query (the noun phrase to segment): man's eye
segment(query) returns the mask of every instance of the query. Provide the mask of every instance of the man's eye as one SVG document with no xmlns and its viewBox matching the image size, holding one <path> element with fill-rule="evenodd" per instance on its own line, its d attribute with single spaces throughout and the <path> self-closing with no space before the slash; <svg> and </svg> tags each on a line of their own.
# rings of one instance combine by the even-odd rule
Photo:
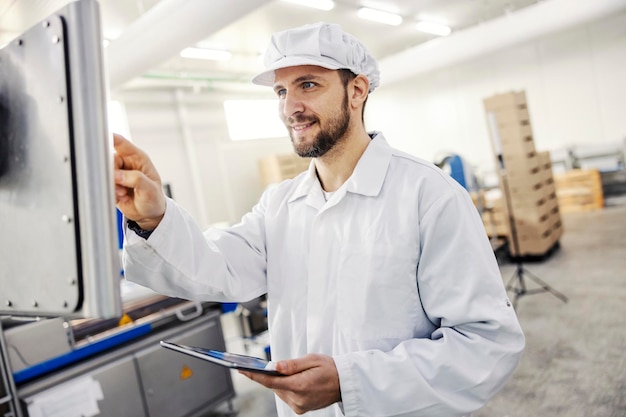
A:
<svg viewBox="0 0 626 417">
<path fill-rule="evenodd" d="M 311 82 L 305 82 L 301 84 L 304 89 L 309 89 L 314 87 L 315 85 L 315 83 Z"/>
<path fill-rule="evenodd" d="M 286 93 L 286 90 L 284 89 L 280 89 L 276 91 L 277 96 L 280 98 L 284 97 Z"/>
</svg>

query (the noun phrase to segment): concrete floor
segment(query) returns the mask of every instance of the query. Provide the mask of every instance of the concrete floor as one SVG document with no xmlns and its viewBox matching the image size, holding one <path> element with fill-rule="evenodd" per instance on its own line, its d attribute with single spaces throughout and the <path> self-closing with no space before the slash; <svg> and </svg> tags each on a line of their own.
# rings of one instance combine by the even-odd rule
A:
<svg viewBox="0 0 626 417">
<path fill-rule="evenodd" d="M 474 417 L 626 417 L 626 282 L 626 200 L 600 211 L 563 214 L 564 233 L 558 250 L 544 261 L 524 262 L 527 289 L 539 288 L 528 274 L 533 274 L 569 298 L 566 303 L 548 292 L 524 295 L 518 300 L 517 312 L 527 338 L 527 348 L 520 364 L 510 381 L 484 408 L 474 413 Z M 271 392 L 244 379 L 241 375 L 232 374 L 238 396 L 233 403 L 239 417 L 269 417 L 276 416 Z M 507 284 L 515 271 L 515 265 L 503 260 L 501 264 L 503 280 Z M 218 412 L 212 416 L 221 416 L 226 414 Z"/>
<path fill-rule="evenodd" d="M 510 381 L 496 397 L 480 411 L 474 413 L 474 417 L 523 417 L 530 416 L 553 417 L 626 417 L 626 280 L 626 205 L 619 205 L 599 211 L 583 213 L 569 213 L 563 215 L 564 232 L 560 249 L 544 262 L 524 264 L 526 269 L 569 297 L 566 304 L 548 292 L 521 297 L 517 306 L 518 316 L 527 338 L 527 348 L 518 368 Z M 515 266 L 502 264 L 501 269 L 505 281 L 515 272 Z M 533 283 L 527 279 L 529 289 Z"/>
</svg>

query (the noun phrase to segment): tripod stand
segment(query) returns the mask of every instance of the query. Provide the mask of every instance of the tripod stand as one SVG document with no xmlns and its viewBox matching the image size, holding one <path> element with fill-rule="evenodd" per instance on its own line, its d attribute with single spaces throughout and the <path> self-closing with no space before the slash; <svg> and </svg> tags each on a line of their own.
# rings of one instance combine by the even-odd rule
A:
<svg viewBox="0 0 626 417">
<path fill-rule="evenodd" d="M 514 293 L 514 298 L 512 303 L 515 308 L 519 299 L 523 296 L 545 292 L 549 292 L 564 302 L 568 301 L 567 297 L 524 268 L 523 264 L 520 258 L 519 242 L 516 227 L 507 176 L 503 168 L 501 177 L 503 188 L 505 192 L 504 198 L 505 198 L 508 210 L 512 249 L 516 257 L 516 268 L 505 289 Z M 540 286 L 539 288 L 528 289 L 525 280 L 526 276 Z"/>
<path fill-rule="evenodd" d="M 545 292 L 549 292 L 564 302 L 568 301 L 567 297 L 547 284 L 535 275 L 525 269 L 521 261 L 516 261 L 516 268 L 507 285 L 505 290 L 514 292 L 514 298 L 512 303 L 515 308 L 519 299 L 523 296 Z M 529 278 L 537 284 L 540 285 L 540 288 L 527 289 L 525 281 L 525 277 Z"/>
</svg>

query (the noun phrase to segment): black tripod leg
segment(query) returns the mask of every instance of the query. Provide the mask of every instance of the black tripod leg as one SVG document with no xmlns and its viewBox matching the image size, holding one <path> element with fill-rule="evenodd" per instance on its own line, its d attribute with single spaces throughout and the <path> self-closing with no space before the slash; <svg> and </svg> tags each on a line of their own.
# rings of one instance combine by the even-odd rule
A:
<svg viewBox="0 0 626 417">
<path fill-rule="evenodd" d="M 555 296 L 560 299 L 565 303 L 569 300 L 568 299 L 565 295 L 561 293 L 533 274 L 527 270 L 522 270 L 529 276 L 531 280 L 532 280 L 541 286 L 542 290 L 547 291 L 551 293 Z"/>
<path fill-rule="evenodd" d="M 567 297 L 550 286 L 545 282 L 524 268 L 522 264 L 518 263 L 515 270 L 506 287 L 506 291 L 512 291 L 515 295 L 513 301 L 512 300 L 513 307 L 517 307 L 518 299 L 525 295 L 535 294 L 543 292 L 549 292 L 562 301 L 566 303 L 568 301 Z M 540 288 L 532 289 L 527 289 L 524 279 L 525 275 L 527 275 L 532 280 L 540 286 Z"/>
<path fill-rule="evenodd" d="M 518 265 L 515 270 L 510 279 L 506 287 L 507 292 L 513 290 L 514 296 L 512 303 L 513 307 L 516 308 L 518 300 L 520 297 L 527 293 L 527 291 L 523 277 L 523 269 Z"/>
</svg>

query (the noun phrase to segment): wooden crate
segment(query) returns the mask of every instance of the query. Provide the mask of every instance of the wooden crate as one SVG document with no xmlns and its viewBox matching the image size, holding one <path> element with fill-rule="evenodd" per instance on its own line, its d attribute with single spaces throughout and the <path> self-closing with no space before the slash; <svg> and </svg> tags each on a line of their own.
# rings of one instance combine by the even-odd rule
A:
<svg viewBox="0 0 626 417">
<path fill-rule="evenodd" d="M 601 179 L 599 171 L 594 169 L 584 170 L 580 169 L 576 169 L 554 175 L 554 180 L 555 188 L 560 210 L 563 213 L 590 211 L 602 209 L 604 206 L 604 200 Z"/>
</svg>

